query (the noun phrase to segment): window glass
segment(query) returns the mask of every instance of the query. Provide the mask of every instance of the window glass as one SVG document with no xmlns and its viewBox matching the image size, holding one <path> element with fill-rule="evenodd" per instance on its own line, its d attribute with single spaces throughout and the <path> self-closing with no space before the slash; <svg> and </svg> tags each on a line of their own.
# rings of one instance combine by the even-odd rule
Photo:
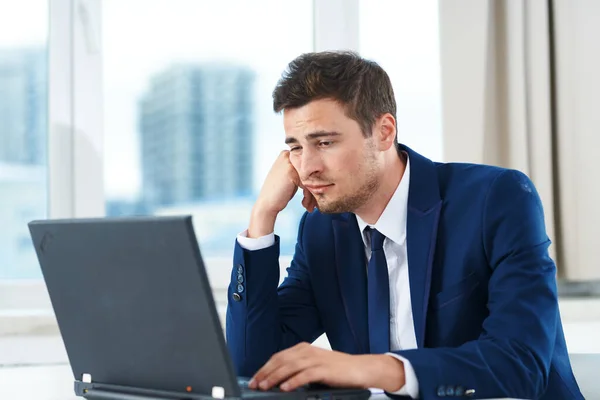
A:
<svg viewBox="0 0 600 400">
<path fill-rule="evenodd" d="M 41 273 L 30 237 L 27 225 L 31 220 L 45 218 L 47 213 L 47 54 L 48 5 L 46 0 L 24 0 L 16 2 L 0 2 L 0 279 L 41 278 Z"/>
<path fill-rule="evenodd" d="M 279 151 L 285 148 L 281 116 L 273 113 L 271 93 L 286 64 L 301 53 L 311 51 L 313 46 L 312 1 L 306 0 L 292 2 L 269 0 L 250 1 L 150 0 L 107 0 L 103 3 L 103 52 L 104 98 L 106 214 L 111 216 L 143 214 L 192 214 L 203 255 L 230 257 L 236 234 L 247 227 L 251 209 L 262 182 Z M 298 199 L 280 216 L 276 229 L 282 238 L 282 254 L 292 254 L 295 245 L 297 224 L 303 210 Z"/>
</svg>

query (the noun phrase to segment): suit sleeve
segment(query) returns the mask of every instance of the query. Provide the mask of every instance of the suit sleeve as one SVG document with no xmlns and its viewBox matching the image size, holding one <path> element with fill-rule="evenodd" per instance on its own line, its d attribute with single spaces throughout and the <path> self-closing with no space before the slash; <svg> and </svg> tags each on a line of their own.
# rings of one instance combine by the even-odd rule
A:
<svg viewBox="0 0 600 400">
<path fill-rule="evenodd" d="M 307 213 L 301 219 L 295 251 L 292 261 L 287 270 L 288 275 L 279 287 L 280 274 L 279 263 L 279 237 L 275 236 L 275 244 L 266 248 L 252 251 L 245 249 L 236 241 L 234 253 L 234 264 L 228 292 L 228 304 L 226 318 L 226 333 L 227 343 L 237 374 L 241 376 L 252 376 L 274 353 L 302 342 L 312 342 L 324 332 L 316 307 L 302 243 L 302 236 Z M 235 296 L 239 301 L 234 300 L 234 292 L 240 296 Z"/>
<path fill-rule="evenodd" d="M 514 398 L 538 398 L 546 391 L 558 317 L 558 309 L 555 265 L 548 253 L 549 240 L 545 231 L 544 217 L 541 202 L 532 182 L 522 173 L 507 169 L 499 175 L 491 185 L 484 205 L 483 228 L 483 246 L 492 272 L 488 289 L 488 304 L 489 314 L 484 322 L 482 332 L 478 340 L 468 342 L 457 348 L 425 348 L 396 352 L 411 362 L 419 381 L 419 393 L 423 399 L 437 398 L 437 391 L 443 385 L 452 385 L 474 390 L 473 398 L 509 397 Z"/>
</svg>

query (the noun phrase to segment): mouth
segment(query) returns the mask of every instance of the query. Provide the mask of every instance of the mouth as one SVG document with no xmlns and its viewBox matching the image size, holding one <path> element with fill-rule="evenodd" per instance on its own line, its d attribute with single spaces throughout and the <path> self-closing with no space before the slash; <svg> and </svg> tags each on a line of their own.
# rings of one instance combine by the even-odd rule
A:
<svg viewBox="0 0 600 400">
<path fill-rule="evenodd" d="M 323 193 L 333 186 L 333 184 L 329 184 L 325 185 L 304 185 L 304 187 L 308 189 L 311 193 L 316 194 L 321 194 Z"/>
</svg>

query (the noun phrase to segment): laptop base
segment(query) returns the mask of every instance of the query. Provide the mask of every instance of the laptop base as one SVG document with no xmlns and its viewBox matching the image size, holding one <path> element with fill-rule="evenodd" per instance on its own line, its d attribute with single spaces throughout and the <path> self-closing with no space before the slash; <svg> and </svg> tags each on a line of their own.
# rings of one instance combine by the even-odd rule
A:
<svg viewBox="0 0 600 400">
<path fill-rule="evenodd" d="M 189 393 L 181 393 L 151 389 L 133 388 L 115 385 L 92 383 L 87 383 L 79 381 L 75 381 L 75 394 L 88 400 L 215 400 L 217 397 L 199 394 Z M 337 389 L 333 388 L 326 390 L 315 386 L 315 390 L 307 389 L 293 392 L 257 391 L 243 390 L 240 397 L 222 397 L 226 400 L 231 399 L 272 399 L 281 398 L 295 400 L 364 400 L 369 398 L 371 394 L 369 390 L 345 389 Z"/>
</svg>

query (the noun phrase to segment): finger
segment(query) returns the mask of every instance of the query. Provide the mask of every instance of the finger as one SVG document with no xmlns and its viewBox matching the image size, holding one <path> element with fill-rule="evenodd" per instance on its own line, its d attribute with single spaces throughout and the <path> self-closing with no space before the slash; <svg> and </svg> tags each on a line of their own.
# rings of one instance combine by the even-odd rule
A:
<svg viewBox="0 0 600 400">
<path fill-rule="evenodd" d="M 284 364 L 282 364 L 280 368 L 276 369 L 261 382 L 259 382 L 259 388 L 262 390 L 268 390 L 287 380 L 293 376 L 308 368 L 315 366 L 319 361 L 316 357 L 304 356 L 305 357 L 296 358 Z"/>
<path fill-rule="evenodd" d="M 279 352 L 272 356 L 265 364 L 253 377 L 249 383 L 249 387 L 252 389 L 256 389 L 259 383 L 266 379 L 273 371 L 279 368 L 284 364 L 295 357 L 295 355 L 299 352 L 305 351 L 307 343 L 302 343 L 287 349 Z"/>
<path fill-rule="evenodd" d="M 298 175 L 295 171 L 291 171 L 293 172 L 289 172 L 289 178 L 296 186 L 304 189 L 304 188 Z"/>
<path fill-rule="evenodd" d="M 327 380 L 327 369 L 323 368 L 321 364 L 318 364 L 303 370 L 291 377 L 279 386 L 282 391 L 292 391 L 304 385 L 317 382 L 321 383 Z"/>
<path fill-rule="evenodd" d="M 304 188 L 304 197 L 302 203 L 302 204 L 307 211 L 310 212 L 314 211 L 315 208 L 317 204 L 315 199 L 313 195 L 308 191 Z"/>
<path fill-rule="evenodd" d="M 316 200 L 312 193 L 306 189 L 304 189 L 304 195 L 303 206 L 308 210 L 306 211 L 312 212 L 316 206 L 317 204 Z"/>
<path fill-rule="evenodd" d="M 274 371 L 279 368 L 285 363 L 284 359 L 287 351 L 290 350 L 285 350 L 272 356 L 256 373 L 252 378 L 249 383 L 249 389 L 258 389 L 261 382 L 265 381 L 268 376 Z"/>
<path fill-rule="evenodd" d="M 310 204 L 311 208 L 311 213 L 316 208 L 318 204 L 314 196 L 313 197 L 311 193 L 311 200 Z"/>
<path fill-rule="evenodd" d="M 303 209 L 304 207 L 306 211 L 310 212 L 309 205 L 307 204 L 307 200 L 305 199 L 303 199 L 302 202 Z"/>
<path fill-rule="evenodd" d="M 292 181 L 298 186 L 303 188 L 300 177 L 297 170 L 295 168 L 292 163 L 289 159 L 289 154 L 288 156 L 289 176 Z"/>
<path fill-rule="evenodd" d="M 304 195 L 302 202 L 303 207 L 308 211 L 311 212 L 311 208 L 310 210 L 311 204 L 311 200 L 312 194 L 305 188 L 303 188 L 303 197 Z"/>
</svg>

